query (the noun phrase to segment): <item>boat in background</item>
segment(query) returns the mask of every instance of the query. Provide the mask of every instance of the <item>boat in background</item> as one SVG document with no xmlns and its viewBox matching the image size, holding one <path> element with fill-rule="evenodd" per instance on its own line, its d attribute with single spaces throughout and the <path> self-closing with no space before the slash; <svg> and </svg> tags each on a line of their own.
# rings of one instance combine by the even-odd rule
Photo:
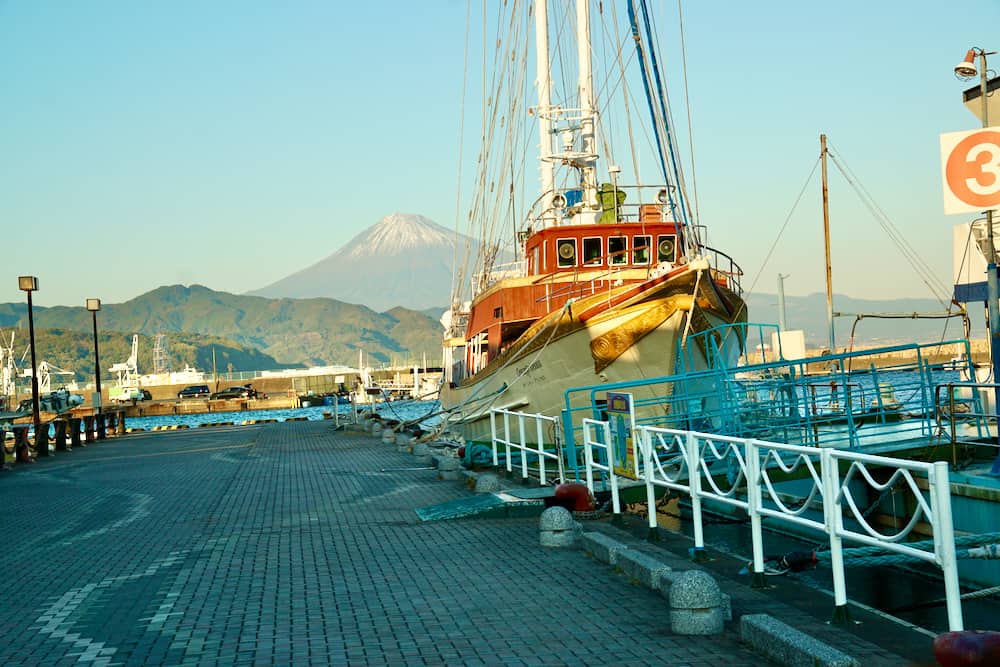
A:
<svg viewBox="0 0 1000 667">
<path fill-rule="evenodd" d="M 548 2 L 534 2 L 537 106 L 525 110 L 517 82 L 527 80 L 528 56 L 516 61 L 523 69 L 511 68 L 510 55 L 525 52 L 513 39 L 532 31 L 517 19 L 502 23 L 512 30 L 498 40 L 496 90 L 487 91 L 492 113 L 504 116 L 504 124 L 487 114 L 480 156 L 499 156 L 501 166 L 482 165 L 471 217 L 482 242 L 468 300 L 459 279 L 450 310 L 445 314 L 444 375 L 439 401 L 450 416 L 449 424 L 468 440 L 490 440 L 490 408 L 559 415 L 566 390 L 581 386 L 708 369 L 720 363 L 734 366 L 745 345 L 739 329 L 725 326 L 746 321 L 746 308 L 741 293 L 742 270 L 728 255 L 706 245 L 687 196 L 673 140 L 663 78 L 645 3 L 629 3 L 628 25 L 615 25 L 611 15 L 600 14 L 606 25 L 591 31 L 589 1 L 578 0 L 575 13 L 551 14 Z M 617 117 L 608 100 L 596 100 L 591 59 L 593 53 L 617 53 L 630 41 L 636 47 L 635 58 L 651 114 L 641 131 L 626 112 Z M 516 145 L 525 145 L 520 122 L 531 116 L 537 121 L 541 190 L 521 221 L 507 217 L 517 186 L 513 175 L 524 159 Z M 659 183 L 643 183 L 638 163 L 625 172 L 619 159 L 642 151 L 625 139 L 619 155 L 611 148 L 616 129 L 625 127 L 631 136 L 654 136 L 651 153 L 658 158 Z M 574 35 L 579 64 L 574 68 L 550 57 L 549 35 Z M 623 71 L 601 86 L 603 90 L 626 89 L 636 81 Z M 617 40 L 607 51 L 593 47 L 591 32 Z M 514 248 L 515 262 L 499 263 L 504 248 Z M 514 230 L 505 243 L 498 239 L 503 228 Z M 510 109 L 498 110 L 501 97 L 510 100 Z"/>
</svg>

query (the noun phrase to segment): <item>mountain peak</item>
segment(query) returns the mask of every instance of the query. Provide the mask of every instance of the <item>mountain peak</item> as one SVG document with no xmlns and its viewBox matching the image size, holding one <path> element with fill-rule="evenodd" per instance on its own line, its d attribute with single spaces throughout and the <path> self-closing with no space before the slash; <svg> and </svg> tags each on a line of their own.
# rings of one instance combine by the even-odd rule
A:
<svg viewBox="0 0 1000 667">
<path fill-rule="evenodd" d="M 436 246 L 453 247 L 455 242 L 454 234 L 445 228 L 418 214 L 395 212 L 384 217 L 371 227 L 354 238 L 336 254 L 353 258 L 371 256 L 401 255 L 413 250 Z"/>
</svg>

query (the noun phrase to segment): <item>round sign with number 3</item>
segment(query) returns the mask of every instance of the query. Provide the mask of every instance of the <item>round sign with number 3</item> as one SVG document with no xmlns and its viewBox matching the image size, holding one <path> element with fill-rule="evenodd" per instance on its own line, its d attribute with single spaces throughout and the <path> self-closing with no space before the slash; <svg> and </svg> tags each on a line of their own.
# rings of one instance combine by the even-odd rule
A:
<svg viewBox="0 0 1000 667">
<path fill-rule="evenodd" d="M 945 206 L 945 214 L 974 212 L 1000 207 L 1000 128 L 986 128 L 969 132 L 948 133 L 941 136 Z"/>
</svg>

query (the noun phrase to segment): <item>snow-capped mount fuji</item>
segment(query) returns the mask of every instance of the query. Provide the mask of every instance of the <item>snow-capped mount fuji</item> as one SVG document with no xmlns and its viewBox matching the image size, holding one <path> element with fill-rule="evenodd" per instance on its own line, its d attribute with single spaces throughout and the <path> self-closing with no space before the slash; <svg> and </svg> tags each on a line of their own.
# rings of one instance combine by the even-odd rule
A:
<svg viewBox="0 0 1000 667">
<path fill-rule="evenodd" d="M 461 254 L 474 243 L 469 237 L 458 235 L 421 215 L 396 212 L 390 214 L 356 236 L 337 251 L 317 263 L 248 294 L 276 298 L 298 298 L 325 297 L 351 303 L 361 304 L 380 312 L 399 306 L 419 310 L 436 307 L 446 308 L 449 302 L 456 243 Z"/>
</svg>

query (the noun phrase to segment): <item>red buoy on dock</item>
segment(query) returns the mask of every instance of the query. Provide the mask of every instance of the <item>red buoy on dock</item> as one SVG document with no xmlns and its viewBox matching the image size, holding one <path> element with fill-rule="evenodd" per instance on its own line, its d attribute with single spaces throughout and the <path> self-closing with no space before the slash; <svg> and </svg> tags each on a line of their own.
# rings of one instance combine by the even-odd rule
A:
<svg viewBox="0 0 1000 667">
<path fill-rule="evenodd" d="M 936 637 L 933 643 L 934 656 L 938 663 L 944 667 L 982 667 L 1000 665 L 1000 632 L 994 631 L 980 631 L 957 631 L 945 633 Z"/>
<path fill-rule="evenodd" d="M 576 482 L 568 482 L 556 486 L 554 492 L 554 499 L 564 499 L 567 501 L 571 501 L 572 507 L 570 509 L 564 502 L 559 504 L 574 511 L 583 512 L 591 512 L 595 510 L 596 504 L 594 497 L 585 484 Z"/>
</svg>

